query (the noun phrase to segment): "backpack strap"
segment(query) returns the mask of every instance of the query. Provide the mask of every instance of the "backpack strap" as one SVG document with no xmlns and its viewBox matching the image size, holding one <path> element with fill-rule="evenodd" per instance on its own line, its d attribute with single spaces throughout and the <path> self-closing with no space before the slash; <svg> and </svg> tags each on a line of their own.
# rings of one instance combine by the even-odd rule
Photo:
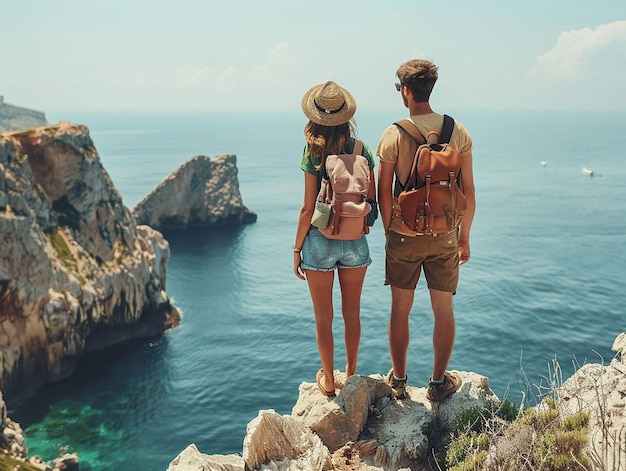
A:
<svg viewBox="0 0 626 471">
<path fill-rule="evenodd" d="M 455 123 L 454 119 L 448 115 L 444 113 L 444 118 L 441 136 L 439 142 L 442 143 L 450 143 L 451 138 Z"/>
<path fill-rule="evenodd" d="M 444 120 L 442 130 L 442 136 L 439 142 L 442 143 L 450 143 L 451 137 L 454 129 L 455 123 L 454 119 L 450 116 L 444 113 Z M 462 192 L 462 186 L 461 169 L 456 176 L 456 180 L 460 187 Z"/>
<path fill-rule="evenodd" d="M 411 119 L 405 119 L 394 123 L 394 124 L 412 138 L 416 142 L 418 150 L 420 145 L 426 144 L 426 139 L 421 132 L 413 122 Z M 412 169 L 403 185 L 396 177 L 395 183 L 394 194 L 396 197 L 405 189 L 413 179 L 415 186 L 416 182 L 417 155 L 418 157 L 417 150 L 413 160 Z"/>
<path fill-rule="evenodd" d="M 426 143 L 426 139 L 421 132 L 415 125 L 411 119 L 405 119 L 400 121 L 395 122 L 394 124 L 401 129 L 410 136 L 417 142 L 418 146 Z"/>
<path fill-rule="evenodd" d="M 420 131 L 410 119 L 405 119 L 394 123 L 394 124 L 411 136 L 419 145 L 424 144 L 428 141 L 427 140 Z M 444 113 L 443 125 L 441 135 L 439 139 L 439 143 L 449 143 L 452 135 L 455 124 L 454 118 Z"/>
</svg>

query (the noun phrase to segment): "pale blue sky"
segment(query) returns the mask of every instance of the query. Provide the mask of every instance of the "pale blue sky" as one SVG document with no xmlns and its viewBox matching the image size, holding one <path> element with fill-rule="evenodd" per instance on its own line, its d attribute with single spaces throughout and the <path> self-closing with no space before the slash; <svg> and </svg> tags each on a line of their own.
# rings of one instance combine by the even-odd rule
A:
<svg viewBox="0 0 626 471">
<path fill-rule="evenodd" d="M 393 85 L 398 64 L 412 58 L 429 58 L 440 66 L 440 77 L 432 102 L 437 107 L 464 109 L 626 109 L 626 2 L 622 0 L 583 2 L 568 0 L 489 1 L 433 0 L 307 0 L 222 1 L 206 0 L 113 0 L 98 2 L 83 0 L 33 0 L 4 2 L 0 12 L 0 92 L 7 102 L 51 112 L 61 110 L 216 110 L 299 109 L 301 96 L 310 86 L 332 79 L 353 92 L 360 109 L 397 108 L 399 99 Z"/>
</svg>

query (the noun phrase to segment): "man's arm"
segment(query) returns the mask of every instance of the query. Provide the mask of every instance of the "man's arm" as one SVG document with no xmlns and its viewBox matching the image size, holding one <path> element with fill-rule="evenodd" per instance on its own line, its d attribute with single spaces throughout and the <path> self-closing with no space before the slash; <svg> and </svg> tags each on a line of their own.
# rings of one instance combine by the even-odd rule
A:
<svg viewBox="0 0 626 471">
<path fill-rule="evenodd" d="M 470 247 L 469 243 L 470 231 L 474 216 L 476 207 L 473 173 L 472 154 L 471 152 L 468 154 L 463 154 L 461 161 L 461 170 L 462 186 L 466 201 L 466 207 L 460 227 L 459 246 L 459 264 L 465 264 L 470 258 Z"/>
<path fill-rule="evenodd" d="M 378 200 L 381 220 L 385 234 L 388 232 L 391 224 L 393 203 L 393 182 L 394 178 L 395 164 L 381 161 L 379 166 L 378 183 Z"/>
</svg>

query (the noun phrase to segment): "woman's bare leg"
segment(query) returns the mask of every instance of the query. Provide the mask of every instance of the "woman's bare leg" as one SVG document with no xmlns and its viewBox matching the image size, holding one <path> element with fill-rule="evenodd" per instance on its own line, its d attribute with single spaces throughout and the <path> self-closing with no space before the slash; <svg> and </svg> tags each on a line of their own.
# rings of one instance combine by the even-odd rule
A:
<svg viewBox="0 0 626 471">
<path fill-rule="evenodd" d="M 360 315 L 360 303 L 363 283 L 367 267 L 359 268 L 342 268 L 338 270 L 339 281 L 342 295 L 342 313 L 344 321 L 344 334 L 346 353 L 346 379 L 356 373 L 357 362 L 358 356 L 361 332 Z"/>
<path fill-rule="evenodd" d="M 330 392 L 334 391 L 334 344 L 332 328 L 333 314 L 334 316 L 332 295 L 334 278 L 334 271 L 326 272 L 306 270 L 306 277 L 308 284 L 313 305 L 316 324 L 316 339 L 322 367 L 324 374 L 324 378 L 321 383 L 325 390 Z"/>
</svg>

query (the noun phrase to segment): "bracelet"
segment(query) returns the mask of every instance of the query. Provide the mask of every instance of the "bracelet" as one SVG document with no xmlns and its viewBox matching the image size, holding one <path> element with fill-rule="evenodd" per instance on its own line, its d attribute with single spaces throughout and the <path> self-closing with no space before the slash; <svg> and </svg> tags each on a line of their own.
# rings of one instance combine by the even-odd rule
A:
<svg viewBox="0 0 626 471">
<path fill-rule="evenodd" d="M 293 252 L 295 253 L 299 253 L 301 252 L 301 248 L 297 248 L 294 244 L 292 247 Z"/>
</svg>

